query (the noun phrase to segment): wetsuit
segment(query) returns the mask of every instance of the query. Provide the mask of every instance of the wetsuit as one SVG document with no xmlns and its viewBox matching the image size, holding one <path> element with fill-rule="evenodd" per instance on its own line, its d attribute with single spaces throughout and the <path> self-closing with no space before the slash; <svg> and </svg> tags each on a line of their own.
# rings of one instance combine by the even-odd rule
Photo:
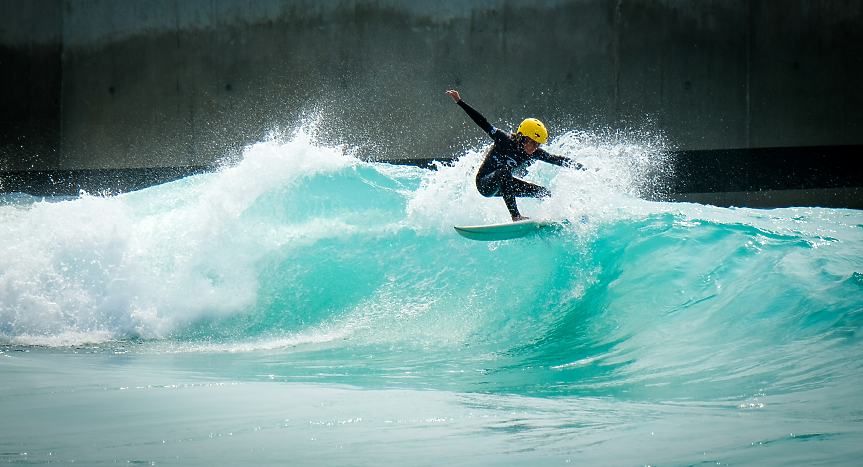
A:
<svg viewBox="0 0 863 467">
<path fill-rule="evenodd" d="M 503 198 L 513 219 L 520 216 L 516 203 L 516 197 L 534 197 L 539 198 L 550 196 L 551 192 L 545 188 L 519 179 L 513 175 L 524 176 L 527 172 L 527 167 L 536 160 L 541 160 L 559 166 L 568 165 L 572 163 L 571 159 L 561 156 L 553 155 L 540 148 L 536 149 L 531 155 L 527 154 L 513 135 L 502 130 L 494 128 L 481 114 L 461 100 L 457 103 L 482 129 L 492 137 L 494 143 L 485 158 L 476 175 L 476 185 L 479 192 L 486 197 L 499 196 Z"/>
</svg>

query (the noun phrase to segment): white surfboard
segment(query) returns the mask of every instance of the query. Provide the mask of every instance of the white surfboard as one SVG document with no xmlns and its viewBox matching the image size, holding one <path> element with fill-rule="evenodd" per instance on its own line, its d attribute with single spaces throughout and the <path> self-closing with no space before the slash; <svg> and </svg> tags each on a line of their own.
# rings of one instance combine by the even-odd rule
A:
<svg viewBox="0 0 863 467">
<path fill-rule="evenodd" d="M 532 219 L 500 224 L 473 226 L 454 226 L 456 232 L 465 237 L 470 239 L 484 241 L 491 241 L 504 240 L 522 237 L 540 228 L 545 224 Z"/>
</svg>

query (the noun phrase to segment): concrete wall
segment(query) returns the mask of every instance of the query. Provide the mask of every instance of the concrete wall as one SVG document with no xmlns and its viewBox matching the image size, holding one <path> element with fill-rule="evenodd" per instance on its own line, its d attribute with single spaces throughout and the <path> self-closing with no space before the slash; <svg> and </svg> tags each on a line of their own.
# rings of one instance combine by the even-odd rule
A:
<svg viewBox="0 0 863 467">
<path fill-rule="evenodd" d="M 533 115 L 545 121 L 554 133 L 573 128 L 645 128 L 664 133 L 672 148 L 686 150 L 863 144 L 863 33 L 860 0 L 571 0 L 520 2 L 501 0 L 378 1 L 366 0 L 291 1 L 229 0 L 0 0 L 0 72 L 3 88 L 0 139 L 0 171 L 158 167 L 205 165 L 262 137 L 272 128 L 293 128 L 304 114 L 320 116 L 317 128 L 323 140 L 361 146 L 361 155 L 386 159 L 444 157 L 482 136 L 442 91 L 455 87 L 496 126 L 507 126 Z"/>
<path fill-rule="evenodd" d="M 61 69 L 63 2 L 59 0 L 44 0 L 20 1 L 0 0 L 0 170 L 28 170 L 34 168 L 58 168 L 61 163 L 61 101 L 62 73 Z"/>
</svg>

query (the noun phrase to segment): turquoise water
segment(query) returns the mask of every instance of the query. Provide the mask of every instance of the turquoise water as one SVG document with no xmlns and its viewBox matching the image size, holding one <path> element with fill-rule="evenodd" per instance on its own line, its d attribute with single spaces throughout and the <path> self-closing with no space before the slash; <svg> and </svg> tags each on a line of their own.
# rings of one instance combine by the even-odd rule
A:
<svg viewBox="0 0 863 467">
<path fill-rule="evenodd" d="M 550 151 L 575 157 L 593 170 L 578 171 L 537 164 L 528 177 L 554 191 L 552 199 L 519 201 L 523 213 L 555 224 L 523 239 L 484 243 L 458 237 L 451 226 L 506 221 L 504 202 L 480 197 L 471 183 L 483 149 L 470 150 L 454 165 L 431 170 L 357 161 L 349 149 L 322 146 L 301 131 L 287 138 L 274 137 L 246 148 L 241 160 L 216 172 L 117 196 L 42 200 L 19 194 L 3 196 L 0 211 L 0 462 L 22 463 L 220 465 L 526 465 L 858 464 L 862 451 L 863 212 L 815 208 L 759 210 L 647 201 L 638 197 L 667 166 L 658 141 L 572 132 L 553 140 Z"/>
</svg>

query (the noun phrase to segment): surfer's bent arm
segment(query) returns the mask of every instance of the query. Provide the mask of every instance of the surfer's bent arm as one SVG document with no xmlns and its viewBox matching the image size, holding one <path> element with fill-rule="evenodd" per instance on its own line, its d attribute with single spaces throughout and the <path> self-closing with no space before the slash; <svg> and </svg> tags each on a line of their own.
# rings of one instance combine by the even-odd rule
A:
<svg viewBox="0 0 863 467">
<path fill-rule="evenodd" d="M 536 150 L 532 156 L 534 159 L 541 160 L 548 163 L 564 167 L 569 167 L 583 170 L 583 165 L 572 159 L 564 156 L 560 156 L 549 153 L 541 148 Z"/>
</svg>

